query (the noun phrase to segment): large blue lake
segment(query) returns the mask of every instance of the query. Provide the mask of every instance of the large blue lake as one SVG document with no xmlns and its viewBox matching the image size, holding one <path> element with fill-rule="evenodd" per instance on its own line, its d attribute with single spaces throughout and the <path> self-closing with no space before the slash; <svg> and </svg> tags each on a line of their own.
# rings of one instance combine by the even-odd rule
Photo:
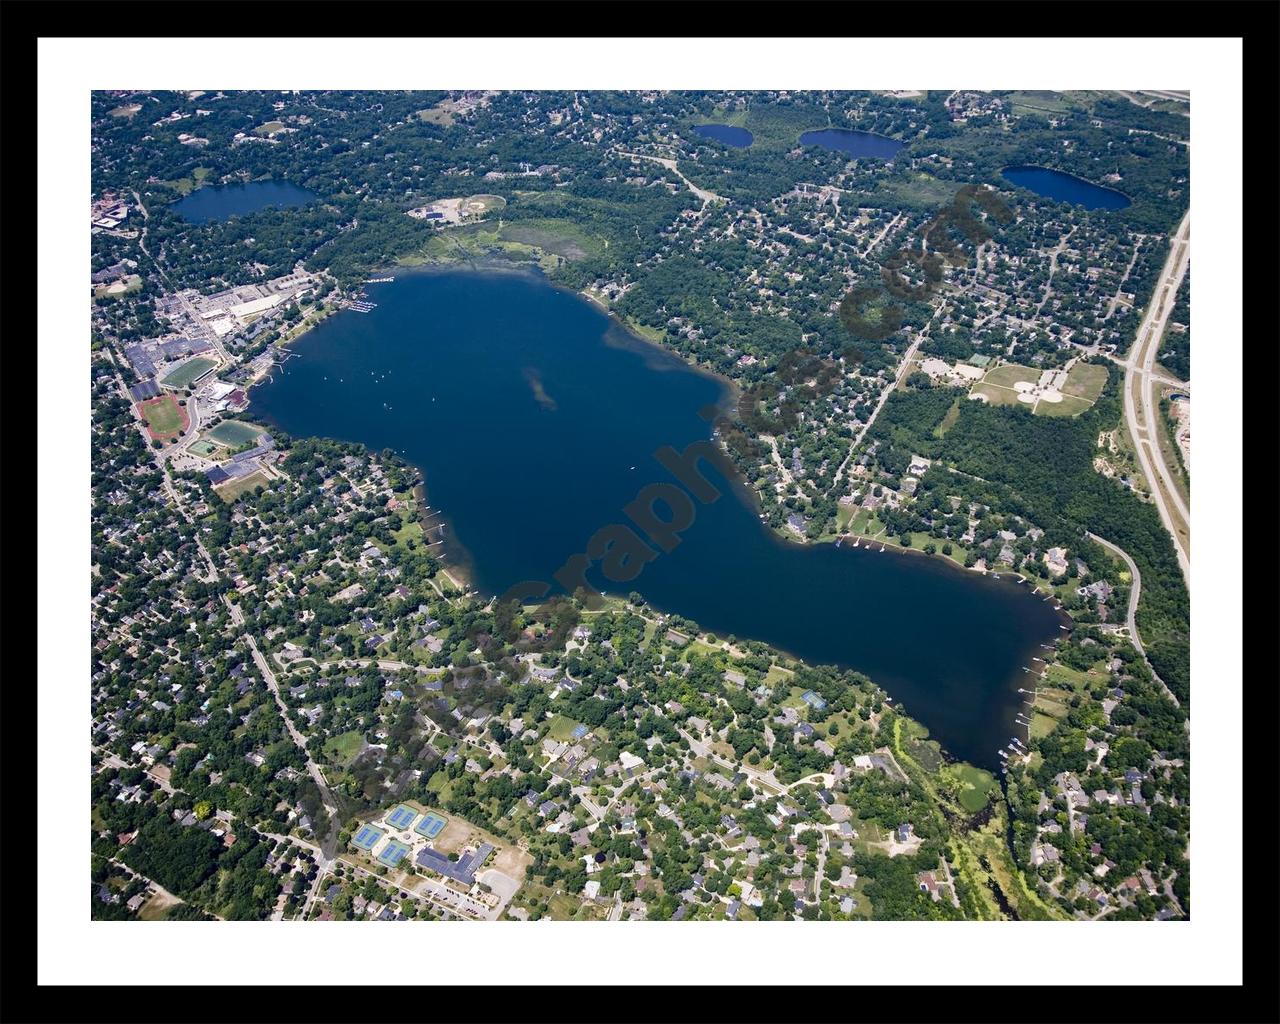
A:
<svg viewBox="0 0 1280 1024">
<path fill-rule="evenodd" d="M 799 140 L 802 145 L 815 145 L 844 153 L 857 158 L 876 158 L 890 160 L 906 144 L 895 139 L 869 132 L 834 128 L 827 129 L 806 131 L 801 135 Z"/>
<path fill-rule="evenodd" d="M 683 447 L 712 435 L 699 409 L 731 400 L 725 384 L 627 333 L 586 300 L 524 273 L 397 271 L 395 283 L 368 286 L 374 311 L 337 313 L 304 337 L 273 381 L 253 389 L 251 413 L 295 436 L 326 436 L 395 450 L 423 470 L 430 503 L 448 516 L 452 558 L 465 560 L 478 590 L 497 594 L 524 580 L 546 581 L 603 526 L 629 523 L 622 510 L 646 484 L 676 480 L 654 456 L 661 446 Z M 641 591 L 655 607 L 688 616 L 719 635 L 764 640 L 811 662 L 854 667 L 877 681 L 955 755 L 991 768 L 1010 736 L 1026 732 L 1014 722 L 1031 657 L 1059 637 L 1060 614 L 1021 585 L 968 572 L 921 554 L 789 543 L 768 532 L 745 497 L 708 470 L 723 496 L 696 508 L 696 519 L 671 553 L 662 553 L 631 582 L 613 584 L 594 572 L 591 577 L 605 592 Z"/>
<path fill-rule="evenodd" d="M 1091 209 L 1119 210 L 1131 205 L 1129 198 L 1115 190 L 1097 185 L 1075 176 L 1047 168 L 1032 166 L 1017 166 L 1002 169 L 1002 176 L 1014 184 L 1040 195 L 1057 201 L 1073 203 Z"/>
<path fill-rule="evenodd" d="M 753 139 L 752 133 L 744 128 L 719 124 L 707 124 L 694 127 L 694 131 L 700 136 L 718 141 L 735 148 L 746 148 L 752 145 Z"/>
<path fill-rule="evenodd" d="M 172 210 L 187 221 L 198 224 L 224 219 L 231 216 L 252 213 L 270 206 L 279 207 L 294 207 L 304 205 L 318 198 L 315 193 L 285 181 L 265 180 L 224 186 L 209 186 L 201 188 L 172 204 Z"/>
</svg>

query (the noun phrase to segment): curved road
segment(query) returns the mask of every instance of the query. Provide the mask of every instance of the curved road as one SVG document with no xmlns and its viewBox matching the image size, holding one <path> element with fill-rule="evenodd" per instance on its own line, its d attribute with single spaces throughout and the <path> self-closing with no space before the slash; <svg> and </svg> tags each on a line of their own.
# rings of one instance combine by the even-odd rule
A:
<svg viewBox="0 0 1280 1024">
<path fill-rule="evenodd" d="M 1147 663 L 1152 675 L 1161 686 L 1171 701 L 1178 706 L 1180 702 L 1154 670 L 1147 658 L 1136 624 L 1136 614 L 1141 592 L 1141 575 L 1136 565 L 1128 553 L 1113 543 L 1087 531 L 1085 535 L 1120 558 L 1126 565 L 1131 575 L 1132 584 L 1130 590 L 1126 621 L 1129 636 L 1138 652 Z"/>
<path fill-rule="evenodd" d="M 705 206 L 708 202 L 715 201 L 727 202 L 726 198 L 707 190 L 701 189 L 693 184 L 683 173 L 679 171 L 677 161 L 673 159 L 649 155 L 625 152 L 620 155 L 636 159 L 641 159 L 653 161 L 662 165 L 676 174 Z"/>
</svg>

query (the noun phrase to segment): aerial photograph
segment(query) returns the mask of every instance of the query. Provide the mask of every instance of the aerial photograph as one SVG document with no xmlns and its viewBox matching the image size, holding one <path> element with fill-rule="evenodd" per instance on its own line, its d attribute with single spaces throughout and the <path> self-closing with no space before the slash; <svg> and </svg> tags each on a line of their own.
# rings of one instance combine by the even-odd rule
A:
<svg viewBox="0 0 1280 1024">
<path fill-rule="evenodd" d="M 57 811 L 70 837 L 89 815 L 92 874 L 61 877 L 95 921 L 294 922 L 702 922 L 915 921 L 1163 922 L 1190 931 L 1191 90 L 240 90 L 96 90 L 88 97 L 92 195 L 68 194 L 90 256 L 91 529 L 89 678 L 68 686 L 65 749 L 91 796 Z M 84 612 L 75 594 L 62 607 L 69 633 Z"/>
</svg>

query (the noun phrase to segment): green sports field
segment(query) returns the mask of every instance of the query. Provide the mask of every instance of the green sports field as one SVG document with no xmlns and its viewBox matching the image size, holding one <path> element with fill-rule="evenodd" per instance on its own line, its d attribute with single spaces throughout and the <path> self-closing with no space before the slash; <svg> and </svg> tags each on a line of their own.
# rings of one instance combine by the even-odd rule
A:
<svg viewBox="0 0 1280 1024">
<path fill-rule="evenodd" d="M 217 365 L 215 360 L 202 357 L 196 357 L 181 365 L 160 381 L 163 386 L 174 388 L 185 388 Z"/>
<path fill-rule="evenodd" d="M 233 448 L 255 441 L 259 434 L 263 432 L 263 428 L 238 420 L 226 420 L 204 433 L 204 437 L 220 444 Z"/>
<path fill-rule="evenodd" d="M 1010 362 L 990 370 L 983 379 L 983 383 L 1012 389 L 1015 383 L 1023 382 L 1030 383 L 1037 382 L 1042 371 Z"/>
<path fill-rule="evenodd" d="M 194 454 L 201 457 L 208 457 L 218 450 L 219 446 L 206 440 L 198 440 L 191 444 L 189 450 Z"/>
<path fill-rule="evenodd" d="M 1027 404 L 1020 402 L 1017 391 L 1000 386 L 990 385 L 985 382 L 980 382 L 973 385 L 971 394 L 984 396 L 991 405 L 1012 405 Z"/>
<path fill-rule="evenodd" d="M 1069 371 L 1066 383 L 1062 390 L 1064 395 L 1081 399 L 1089 403 L 1096 401 L 1108 379 L 1108 372 L 1106 366 L 1079 362 Z"/>
<path fill-rule="evenodd" d="M 1053 403 L 1042 400 L 1036 404 L 1033 411 L 1037 415 L 1065 417 L 1073 417 L 1089 409 L 1092 403 L 1086 399 L 1064 395 L 1062 401 Z"/>
<path fill-rule="evenodd" d="M 257 486 L 270 487 L 270 481 L 266 475 L 259 470 L 244 477 L 232 480 L 215 487 L 215 492 L 228 504 L 233 502 L 242 495 L 254 490 Z"/>
<path fill-rule="evenodd" d="M 179 434 L 189 423 L 186 412 L 177 403 L 171 393 L 139 404 L 138 409 L 146 422 L 151 437 L 158 440 L 169 439 Z"/>
</svg>

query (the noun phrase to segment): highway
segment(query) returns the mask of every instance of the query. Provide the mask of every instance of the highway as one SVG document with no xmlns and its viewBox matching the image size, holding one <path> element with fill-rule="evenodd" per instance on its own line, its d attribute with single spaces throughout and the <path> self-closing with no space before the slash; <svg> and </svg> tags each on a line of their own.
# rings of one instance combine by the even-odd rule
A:
<svg viewBox="0 0 1280 1024">
<path fill-rule="evenodd" d="M 1179 225 L 1130 354 L 1122 364 L 1125 368 L 1124 397 L 1125 417 L 1141 470 L 1147 481 L 1162 521 L 1172 537 L 1181 570 L 1189 588 L 1190 513 L 1174 482 L 1174 472 L 1166 463 L 1159 444 L 1160 414 L 1155 395 L 1155 381 L 1163 379 L 1154 371 L 1155 358 L 1178 291 L 1189 266 L 1190 247 L 1189 243 L 1190 215 L 1189 210 Z"/>
</svg>

